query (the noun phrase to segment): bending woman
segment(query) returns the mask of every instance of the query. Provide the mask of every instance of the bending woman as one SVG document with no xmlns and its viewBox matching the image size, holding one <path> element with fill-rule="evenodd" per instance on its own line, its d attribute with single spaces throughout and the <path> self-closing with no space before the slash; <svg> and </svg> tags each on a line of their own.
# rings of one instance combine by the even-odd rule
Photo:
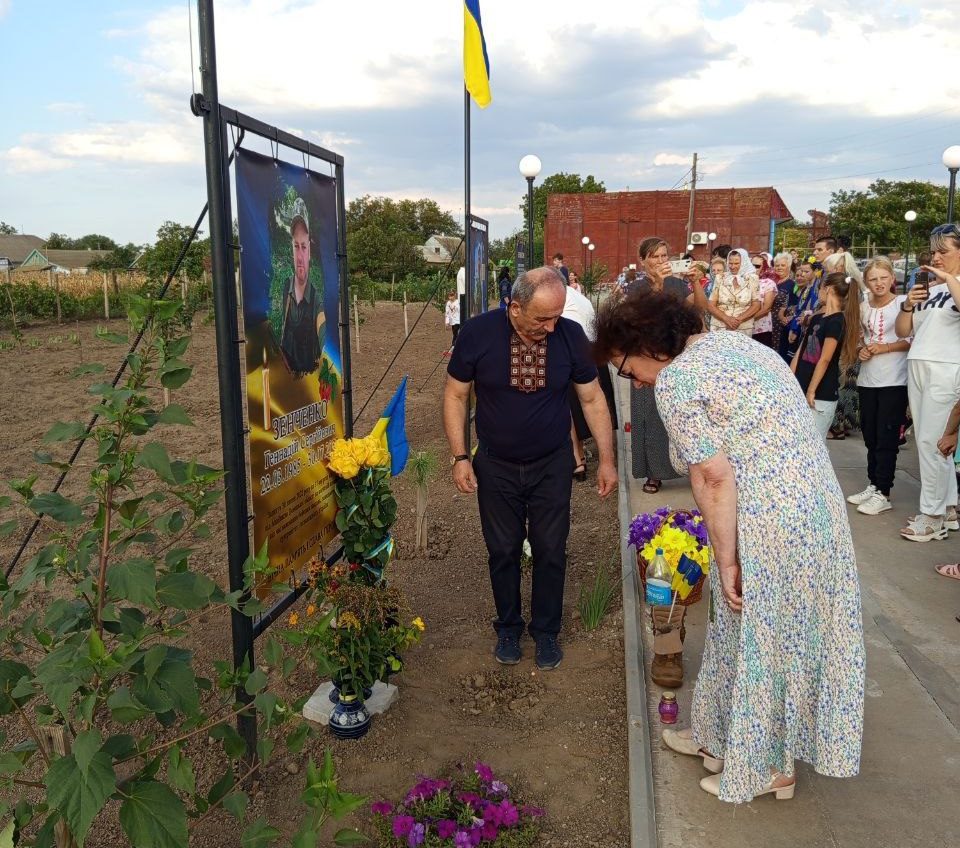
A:
<svg viewBox="0 0 960 848">
<path fill-rule="evenodd" d="M 850 777 L 858 773 L 863 728 L 864 658 L 859 582 L 845 502 L 824 442 L 816 429 L 806 400 L 788 367 L 775 352 L 737 333 L 703 333 L 698 311 L 665 294 L 640 293 L 626 297 L 616 308 L 602 307 L 597 322 L 596 359 L 611 363 L 636 386 L 653 390 L 677 459 L 688 466 L 694 497 L 704 516 L 717 565 L 711 578 L 716 595 L 695 692 L 690 731 L 664 731 L 664 742 L 675 751 L 700 757 L 715 774 L 700 780 L 700 787 L 723 800 L 742 803 L 769 792 L 784 800 L 794 795 L 794 760 L 803 760 L 828 777 Z"/>
</svg>

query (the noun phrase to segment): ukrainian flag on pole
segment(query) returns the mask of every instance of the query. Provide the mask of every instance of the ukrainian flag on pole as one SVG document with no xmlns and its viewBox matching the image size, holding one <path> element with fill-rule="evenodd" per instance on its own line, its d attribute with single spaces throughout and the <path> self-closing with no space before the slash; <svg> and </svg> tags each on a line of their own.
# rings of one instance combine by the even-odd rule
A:
<svg viewBox="0 0 960 848">
<path fill-rule="evenodd" d="M 484 108 L 490 104 L 491 98 L 489 79 L 490 74 L 489 63 L 482 27 L 479 0 L 464 0 L 464 83 L 471 96 L 479 107 Z"/>
<path fill-rule="evenodd" d="M 406 464 L 409 453 L 409 445 L 405 430 L 405 413 L 407 378 L 405 376 L 371 432 L 371 436 L 380 439 L 383 446 L 389 451 L 391 459 L 391 475 L 396 476 L 402 472 Z"/>
</svg>

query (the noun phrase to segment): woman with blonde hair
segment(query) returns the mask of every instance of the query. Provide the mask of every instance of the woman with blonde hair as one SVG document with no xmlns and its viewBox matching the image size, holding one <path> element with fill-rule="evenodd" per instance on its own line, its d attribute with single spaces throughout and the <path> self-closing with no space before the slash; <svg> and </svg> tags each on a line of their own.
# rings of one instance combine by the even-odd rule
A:
<svg viewBox="0 0 960 848">
<path fill-rule="evenodd" d="M 890 493 L 894 484 L 901 426 L 905 423 L 908 403 L 907 380 L 907 354 L 911 341 L 900 337 L 896 331 L 896 321 L 906 297 L 895 295 L 895 275 L 892 263 L 885 257 L 879 257 L 868 263 L 864 270 L 864 280 L 871 295 L 860 305 L 860 324 L 862 344 L 859 350 L 860 371 L 858 377 L 858 394 L 861 429 L 867 452 L 867 474 L 869 484 L 866 489 L 847 498 L 862 514 L 877 515 L 891 509 Z"/>
<path fill-rule="evenodd" d="M 855 359 L 843 366 L 841 373 L 837 410 L 827 438 L 833 440 L 844 440 L 849 432 L 860 428 L 859 400 L 857 390 L 860 361 Z M 854 295 L 862 300 L 866 290 L 863 284 L 863 277 L 851 254 L 844 251 L 827 256 L 824 261 L 824 278 L 829 274 L 836 273 L 848 278 L 855 284 Z"/>
</svg>

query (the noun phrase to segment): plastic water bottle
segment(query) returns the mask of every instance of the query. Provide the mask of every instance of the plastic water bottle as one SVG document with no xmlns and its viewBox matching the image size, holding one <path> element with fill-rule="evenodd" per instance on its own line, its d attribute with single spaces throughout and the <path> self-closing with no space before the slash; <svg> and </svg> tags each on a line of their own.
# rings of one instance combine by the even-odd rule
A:
<svg viewBox="0 0 960 848">
<path fill-rule="evenodd" d="M 646 601 L 649 606 L 669 606 L 672 599 L 672 575 L 669 567 L 663 555 L 663 549 L 657 548 L 655 556 L 648 566 L 645 574 L 646 582 Z"/>
</svg>

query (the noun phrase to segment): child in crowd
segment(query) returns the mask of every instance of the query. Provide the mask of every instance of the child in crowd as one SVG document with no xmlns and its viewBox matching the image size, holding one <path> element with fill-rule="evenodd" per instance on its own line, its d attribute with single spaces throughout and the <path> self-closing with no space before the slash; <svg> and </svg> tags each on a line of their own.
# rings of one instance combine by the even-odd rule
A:
<svg viewBox="0 0 960 848">
<path fill-rule="evenodd" d="M 870 297 L 860 306 L 860 327 L 863 341 L 858 354 L 861 365 L 858 380 L 858 390 L 861 428 L 867 452 L 867 473 L 869 484 L 865 490 L 849 497 L 847 501 L 858 506 L 858 512 L 875 516 L 892 508 L 889 498 L 895 475 L 901 428 L 905 424 L 908 402 L 907 379 L 908 375 L 907 356 L 911 341 L 899 338 L 895 330 L 895 321 L 906 296 L 895 295 L 895 277 L 893 265 L 886 257 L 880 257 L 867 264 L 863 274 Z"/>
<path fill-rule="evenodd" d="M 833 420 L 839 398 L 840 369 L 854 362 L 857 356 L 860 314 L 860 291 L 856 281 L 842 273 L 831 273 L 822 280 L 820 288 L 820 300 L 824 308 L 812 316 L 799 345 L 791 366 L 811 408 L 817 429 L 825 439 Z"/>
<path fill-rule="evenodd" d="M 445 306 L 445 323 L 451 330 L 452 335 L 451 348 L 455 345 L 460 327 L 460 304 L 455 291 L 448 292 L 448 294 Z"/>
</svg>

